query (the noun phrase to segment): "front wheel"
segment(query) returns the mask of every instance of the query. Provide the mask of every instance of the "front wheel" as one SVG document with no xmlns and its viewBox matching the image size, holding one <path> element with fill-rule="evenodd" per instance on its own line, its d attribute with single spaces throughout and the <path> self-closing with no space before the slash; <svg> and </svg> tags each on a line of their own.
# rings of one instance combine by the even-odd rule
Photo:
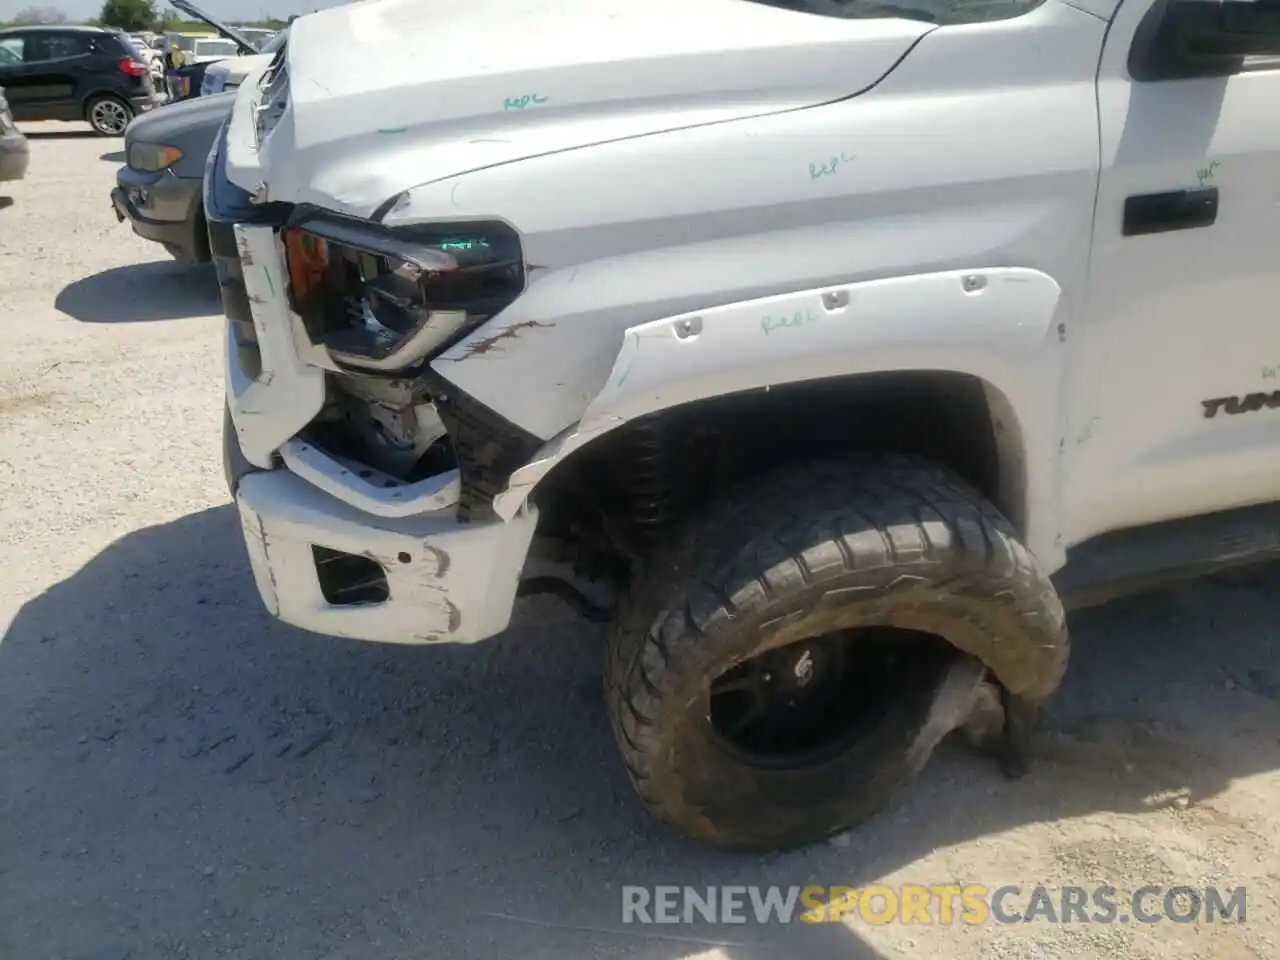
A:
<svg viewBox="0 0 1280 960">
<path fill-rule="evenodd" d="M 86 106 L 86 120 L 98 135 L 110 137 L 118 137 L 123 135 L 134 115 L 132 107 L 121 99 L 111 96 L 100 96 L 92 99 Z"/>
<path fill-rule="evenodd" d="M 694 523 L 668 552 L 656 558 L 625 600 L 611 640 L 605 684 L 608 712 L 632 782 L 651 813 L 699 839 L 723 846 L 776 850 L 810 843 L 858 825 L 879 810 L 923 767 L 937 743 L 971 713 L 988 668 L 1036 697 L 1055 686 L 1066 664 L 1067 644 L 1062 608 L 1052 587 L 996 508 L 944 470 L 911 457 L 810 463 L 786 469 L 734 495 Z"/>
</svg>

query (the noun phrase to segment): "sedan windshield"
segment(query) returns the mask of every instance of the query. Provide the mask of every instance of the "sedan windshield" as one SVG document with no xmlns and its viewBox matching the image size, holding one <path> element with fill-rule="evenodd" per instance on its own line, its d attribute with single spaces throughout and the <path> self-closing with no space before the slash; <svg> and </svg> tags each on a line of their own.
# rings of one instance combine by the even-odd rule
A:
<svg viewBox="0 0 1280 960">
<path fill-rule="evenodd" d="M 803 13 L 849 19 L 882 18 L 901 18 L 940 24 L 956 24 L 1016 17 L 1039 5 L 1044 0 L 885 0 L 881 2 L 877 0 L 750 0 L 750 1 Z"/>
</svg>

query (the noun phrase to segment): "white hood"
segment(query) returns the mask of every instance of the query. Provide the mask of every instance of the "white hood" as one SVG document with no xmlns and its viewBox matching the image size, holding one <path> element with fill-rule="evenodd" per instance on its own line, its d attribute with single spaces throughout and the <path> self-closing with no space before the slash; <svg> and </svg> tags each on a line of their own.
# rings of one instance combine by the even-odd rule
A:
<svg viewBox="0 0 1280 960">
<path fill-rule="evenodd" d="M 291 107 L 257 152 L 229 148 L 231 178 L 276 200 L 309 202 L 363 216 L 406 188 L 513 160 L 629 137 L 819 104 L 855 95 L 882 78 L 932 25 L 900 19 L 842 19 L 781 9 L 746 0 L 370 0 L 301 17 L 293 23 L 287 48 Z"/>
</svg>

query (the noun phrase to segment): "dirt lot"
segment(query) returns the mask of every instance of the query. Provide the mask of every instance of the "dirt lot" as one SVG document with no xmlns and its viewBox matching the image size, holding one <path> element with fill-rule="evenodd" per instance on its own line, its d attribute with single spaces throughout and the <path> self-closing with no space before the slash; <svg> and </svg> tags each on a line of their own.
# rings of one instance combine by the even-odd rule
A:
<svg viewBox="0 0 1280 960">
<path fill-rule="evenodd" d="M 115 221 L 106 198 L 122 143 L 37 124 L 31 172 L 0 216 L 0 523 L 5 545 L 0 612 L 0 958 L 95 960 L 222 957 L 324 960 L 452 958 L 864 958 L 930 955 L 950 960 L 1068 958 L 1260 958 L 1277 956 L 1280 810 L 1277 625 L 1280 572 L 1271 568 L 1176 589 L 1074 618 L 1075 663 L 1053 714 L 1036 774 L 1014 785 L 958 745 L 947 749 L 900 807 L 852 837 L 790 855 L 764 858 L 716 854 L 676 839 L 643 816 L 617 762 L 599 704 L 600 629 L 575 622 L 555 600 L 529 601 L 507 635 L 473 649 L 406 650 L 327 640 L 275 624 L 259 608 L 221 476 L 218 434 L 221 414 L 220 316 L 210 272 L 176 265 Z M 623 926 L 623 885 L 911 883 L 1114 885 L 1123 895 L 1146 884 L 1247 887 L 1246 923 L 873 925 L 853 915 L 846 924 Z"/>
</svg>

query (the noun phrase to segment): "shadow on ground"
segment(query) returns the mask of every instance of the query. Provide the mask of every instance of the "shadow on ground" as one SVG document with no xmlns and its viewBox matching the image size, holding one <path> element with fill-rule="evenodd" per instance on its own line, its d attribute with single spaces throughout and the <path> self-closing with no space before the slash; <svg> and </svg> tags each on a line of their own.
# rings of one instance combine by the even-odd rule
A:
<svg viewBox="0 0 1280 960">
<path fill-rule="evenodd" d="M 87 139 L 100 138 L 104 140 L 115 139 L 101 136 L 91 129 L 78 128 L 63 130 L 49 130 L 31 131 L 27 129 L 23 129 L 24 136 L 29 140 L 48 140 Z"/>
<path fill-rule="evenodd" d="M 527 600 L 509 634 L 472 648 L 408 649 L 316 638 L 272 622 L 262 611 L 248 574 L 235 514 L 227 505 L 129 535 L 19 611 L 0 644 L 0 818 L 10 833 L 0 845 L 0 940 L 9 956 L 364 958 L 621 957 L 666 960 L 698 955 L 720 940 L 727 957 L 868 960 L 880 955 L 841 926 L 622 927 L 621 888 L 627 884 L 858 884 L 947 845 L 1024 824 L 1100 811 L 1140 811 L 1147 794 L 1172 786 L 1188 788 L 1193 800 L 1212 796 L 1237 777 L 1276 767 L 1280 753 L 1273 736 L 1242 739 L 1234 698 L 1280 696 L 1266 623 L 1274 614 L 1280 570 L 1271 567 L 1093 611 L 1075 621 L 1076 659 L 1050 725 L 1054 748 L 1029 780 L 1006 784 L 986 763 L 953 748 L 945 752 L 898 807 L 842 847 L 827 845 L 773 857 L 727 855 L 686 843 L 643 816 L 622 773 L 599 705 L 600 630 L 578 623 L 549 597 Z"/>
<path fill-rule="evenodd" d="M 123 150 L 113 151 L 101 155 L 99 159 L 103 161 L 115 163 L 124 163 L 128 154 Z"/>
<path fill-rule="evenodd" d="M 56 309 L 84 323 L 120 323 L 162 321 L 222 313 L 216 277 L 211 267 L 205 264 L 186 264 L 163 259 L 112 268 L 76 281 L 63 288 L 55 299 Z"/>
</svg>

